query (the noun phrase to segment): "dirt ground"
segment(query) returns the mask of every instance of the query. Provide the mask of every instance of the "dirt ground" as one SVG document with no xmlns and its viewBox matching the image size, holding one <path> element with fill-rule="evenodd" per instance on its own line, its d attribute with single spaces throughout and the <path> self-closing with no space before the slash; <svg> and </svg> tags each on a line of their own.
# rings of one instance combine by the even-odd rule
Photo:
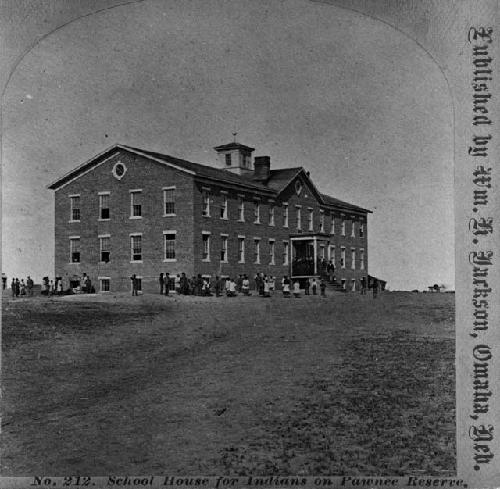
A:
<svg viewBox="0 0 500 489">
<path fill-rule="evenodd" d="M 292 475 L 372 475 L 427 474 L 446 476 L 455 474 L 454 294 L 385 293 L 375 300 L 370 296 L 337 293 L 325 299 L 315 296 L 287 300 L 279 295 L 268 299 L 256 297 L 216 298 L 107 295 L 3 300 L 3 400 L 1 454 L 1 476 L 43 474 L 56 475 L 163 474 Z"/>
</svg>

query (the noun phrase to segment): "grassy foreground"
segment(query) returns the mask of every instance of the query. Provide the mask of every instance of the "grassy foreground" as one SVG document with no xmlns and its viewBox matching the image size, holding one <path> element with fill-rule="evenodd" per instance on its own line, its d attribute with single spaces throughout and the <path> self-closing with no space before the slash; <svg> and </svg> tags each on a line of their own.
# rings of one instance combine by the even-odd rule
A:
<svg viewBox="0 0 500 489">
<path fill-rule="evenodd" d="M 1 475 L 92 475 L 127 474 L 328 475 L 372 475 L 427 474 L 446 476 L 455 474 L 454 294 L 383 293 L 377 300 L 356 294 L 337 294 L 324 299 L 314 296 L 297 299 L 247 297 L 227 298 L 103 296 L 8 300 L 3 303 L 3 392 Z"/>
</svg>

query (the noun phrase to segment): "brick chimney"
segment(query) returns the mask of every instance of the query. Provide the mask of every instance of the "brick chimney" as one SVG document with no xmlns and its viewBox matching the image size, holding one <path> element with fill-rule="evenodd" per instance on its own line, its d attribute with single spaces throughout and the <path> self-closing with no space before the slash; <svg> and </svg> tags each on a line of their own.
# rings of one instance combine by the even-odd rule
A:
<svg viewBox="0 0 500 489">
<path fill-rule="evenodd" d="M 254 160 L 254 175 L 253 179 L 259 181 L 267 181 L 270 176 L 270 156 L 257 156 Z"/>
</svg>

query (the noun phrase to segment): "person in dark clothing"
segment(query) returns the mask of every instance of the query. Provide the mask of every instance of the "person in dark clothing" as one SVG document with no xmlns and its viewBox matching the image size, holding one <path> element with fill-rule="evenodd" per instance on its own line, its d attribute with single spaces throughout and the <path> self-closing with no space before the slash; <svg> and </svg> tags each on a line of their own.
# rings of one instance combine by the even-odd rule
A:
<svg viewBox="0 0 500 489">
<path fill-rule="evenodd" d="M 16 278 L 15 285 L 15 293 L 16 297 L 19 297 L 20 293 L 20 282 L 18 278 Z"/>
<path fill-rule="evenodd" d="M 326 283 L 324 279 L 321 279 L 320 282 L 320 287 L 321 297 L 326 297 Z"/>
<path fill-rule="evenodd" d="M 134 274 L 130 277 L 132 284 L 132 296 L 137 296 L 138 294 L 137 285 L 137 281 L 136 274 Z"/>
<path fill-rule="evenodd" d="M 169 272 L 166 272 L 164 277 L 164 281 L 165 295 L 168 296 L 169 296 L 170 282 L 170 277 Z"/>
<path fill-rule="evenodd" d="M 181 274 L 180 281 L 180 293 L 184 295 L 189 295 L 189 282 L 184 272 Z"/>
<path fill-rule="evenodd" d="M 305 281 L 304 285 L 305 295 L 310 295 L 310 282 L 308 278 L 306 278 Z"/>
<path fill-rule="evenodd" d="M 164 277 L 163 273 L 160 273 L 159 278 L 160 294 L 163 295 L 164 291 Z"/>
<path fill-rule="evenodd" d="M 335 267 L 333 261 L 334 260 L 330 260 L 327 266 L 327 270 L 330 284 L 331 283 L 333 283 L 334 279 Z"/>
<path fill-rule="evenodd" d="M 372 286 L 373 296 L 374 299 L 377 298 L 378 290 L 379 285 L 378 280 L 377 278 L 373 278 Z"/>
</svg>

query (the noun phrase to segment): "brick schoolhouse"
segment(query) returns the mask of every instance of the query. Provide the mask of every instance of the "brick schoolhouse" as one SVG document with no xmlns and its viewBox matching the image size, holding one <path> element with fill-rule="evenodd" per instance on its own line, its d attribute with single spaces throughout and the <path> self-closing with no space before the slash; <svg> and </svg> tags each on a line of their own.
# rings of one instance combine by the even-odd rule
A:
<svg viewBox="0 0 500 489">
<path fill-rule="evenodd" d="M 123 145 L 115 145 L 55 181 L 48 187 L 55 191 L 55 275 L 62 277 L 65 286 L 77 287 L 84 272 L 90 277 L 98 292 L 131 291 L 131 274 L 138 276 L 140 291 L 157 292 L 159 273 L 169 272 L 171 276 L 184 272 L 189 277 L 200 274 L 213 278 L 217 275 L 234 277 L 246 273 L 251 279 L 258 271 L 274 276 L 278 284 L 284 275 L 300 279 L 322 275 L 330 259 L 335 265 L 336 282 L 346 290 L 357 290 L 368 276 L 367 216 L 370 211 L 320 193 L 304 168 L 271 169 L 270 156 L 252 157 L 253 148 L 234 142 L 214 148 L 219 156 L 219 168 L 190 162 L 170 156 Z"/>
</svg>

